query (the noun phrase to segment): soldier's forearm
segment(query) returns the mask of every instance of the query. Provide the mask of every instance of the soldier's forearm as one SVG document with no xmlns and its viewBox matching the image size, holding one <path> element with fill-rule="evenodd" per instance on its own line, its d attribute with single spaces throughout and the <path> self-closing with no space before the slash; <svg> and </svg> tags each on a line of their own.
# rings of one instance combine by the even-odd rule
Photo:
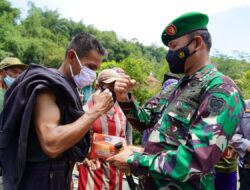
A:
<svg viewBox="0 0 250 190">
<path fill-rule="evenodd" d="M 136 105 L 134 100 L 132 98 L 132 101 L 124 103 L 125 102 L 119 102 L 119 104 L 129 122 L 132 126 L 138 130 L 144 130 L 147 128 L 152 127 L 154 126 L 151 121 L 152 120 L 151 113 L 152 115 L 152 111 L 150 109 L 146 109 L 140 108 Z"/>
</svg>

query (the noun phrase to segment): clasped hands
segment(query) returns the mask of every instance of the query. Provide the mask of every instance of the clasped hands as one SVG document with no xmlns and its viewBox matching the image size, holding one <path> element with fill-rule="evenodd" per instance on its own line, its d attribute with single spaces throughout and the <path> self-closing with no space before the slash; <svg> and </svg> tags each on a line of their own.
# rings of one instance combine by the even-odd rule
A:
<svg viewBox="0 0 250 190">
<path fill-rule="evenodd" d="M 113 165 L 123 172 L 124 174 L 130 173 L 129 165 L 127 163 L 128 157 L 133 153 L 126 144 L 127 143 L 123 143 L 123 147 L 121 151 L 117 154 L 113 156 L 108 158 L 106 161 L 112 165 Z M 95 170 L 100 169 L 101 165 L 99 160 L 97 159 L 93 159 L 85 158 L 83 164 L 90 168 L 91 170 Z"/>
</svg>

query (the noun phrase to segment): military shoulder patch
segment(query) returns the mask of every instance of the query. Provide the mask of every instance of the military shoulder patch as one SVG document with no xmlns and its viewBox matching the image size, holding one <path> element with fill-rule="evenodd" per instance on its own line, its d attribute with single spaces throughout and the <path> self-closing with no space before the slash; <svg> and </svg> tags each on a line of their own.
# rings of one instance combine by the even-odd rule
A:
<svg viewBox="0 0 250 190">
<path fill-rule="evenodd" d="M 217 115 L 218 114 L 224 109 L 226 104 L 225 100 L 221 99 L 223 98 L 219 98 L 217 97 L 213 96 L 208 99 L 208 103 L 207 108 L 210 113 L 213 114 Z"/>
</svg>

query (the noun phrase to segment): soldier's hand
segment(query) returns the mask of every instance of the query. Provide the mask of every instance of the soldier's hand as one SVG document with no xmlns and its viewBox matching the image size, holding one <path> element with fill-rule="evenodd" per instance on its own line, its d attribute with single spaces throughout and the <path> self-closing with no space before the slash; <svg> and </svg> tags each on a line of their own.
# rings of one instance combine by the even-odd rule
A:
<svg viewBox="0 0 250 190">
<path fill-rule="evenodd" d="M 93 101 L 94 107 L 92 107 L 99 111 L 103 114 L 110 110 L 113 107 L 114 103 L 112 96 L 112 93 L 107 89 L 102 92 L 99 90 L 98 89 L 94 95 L 93 93 Z"/>
<path fill-rule="evenodd" d="M 225 151 L 224 152 L 224 157 L 228 159 L 233 158 L 237 158 L 238 156 L 238 155 L 234 148 L 230 147 L 227 147 Z"/>
<path fill-rule="evenodd" d="M 125 143 L 123 143 L 123 147 L 124 149 L 119 153 L 114 156 L 111 157 L 106 160 L 106 161 L 115 166 L 120 170 L 125 173 L 125 174 L 130 173 L 130 169 L 128 164 L 127 163 L 128 158 L 133 152 L 129 149 Z"/>
<path fill-rule="evenodd" d="M 114 87 L 114 90 L 116 94 L 117 98 L 118 101 L 121 102 L 125 102 L 129 100 L 128 95 L 128 93 L 132 90 L 136 83 L 136 81 L 132 79 L 127 75 L 123 75 L 125 76 L 122 76 L 122 78 L 116 80 Z"/>
</svg>

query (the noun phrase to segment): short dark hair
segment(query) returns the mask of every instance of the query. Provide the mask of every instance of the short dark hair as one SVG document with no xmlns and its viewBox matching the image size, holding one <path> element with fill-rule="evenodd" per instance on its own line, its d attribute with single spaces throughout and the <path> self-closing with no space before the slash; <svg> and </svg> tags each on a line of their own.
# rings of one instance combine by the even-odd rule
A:
<svg viewBox="0 0 250 190">
<path fill-rule="evenodd" d="M 207 30 L 198 30 L 196 31 L 195 31 L 189 34 L 191 38 L 192 38 L 197 35 L 201 36 L 206 45 L 208 51 L 209 53 L 212 46 L 212 40 L 210 32 Z"/>
<path fill-rule="evenodd" d="M 66 51 L 65 57 L 66 57 L 68 52 L 70 49 L 74 49 L 79 57 L 80 58 L 84 57 L 84 56 L 92 50 L 97 50 L 102 56 L 106 54 L 106 52 L 103 46 L 98 42 L 96 38 L 89 34 L 85 32 L 81 32 L 81 33 L 76 34 L 72 39 L 68 46 L 67 50 Z"/>
</svg>

